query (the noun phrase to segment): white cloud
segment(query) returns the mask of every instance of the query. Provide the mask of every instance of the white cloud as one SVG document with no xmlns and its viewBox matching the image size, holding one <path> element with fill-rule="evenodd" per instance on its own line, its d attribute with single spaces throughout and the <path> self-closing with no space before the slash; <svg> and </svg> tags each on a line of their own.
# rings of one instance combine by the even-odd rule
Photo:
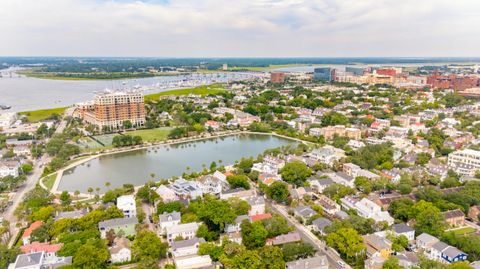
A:
<svg viewBox="0 0 480 269">
<path fill-rule="evenodd" d="M 279 57 L 300 56 L 310 57 L 361 56 L 480 56 L 477 46 L 480 40 L 480 2 L 475 0 L 452 1 L 448 0 L 337 0 L 237 0 L 233 1 L 209 0 L 118 1 L 84 0 L 0 0 L 0 55 L 44 55 L 105 56 L 225 57 L 262 56 Z"/>
</svg>

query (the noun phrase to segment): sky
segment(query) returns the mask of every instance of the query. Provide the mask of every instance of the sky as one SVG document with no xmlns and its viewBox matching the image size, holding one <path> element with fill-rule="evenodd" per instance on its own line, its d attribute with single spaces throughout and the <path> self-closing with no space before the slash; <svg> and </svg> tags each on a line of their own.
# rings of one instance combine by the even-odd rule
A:
<svg viewBox="0 0 480 269">
<path fill-rule="evenodd" d="M 75 0 L 0 0 L 0 56 L 123 56 L 162 57 L 476 57 L 480 56 L 480 1 L 474 0 L 263 0 Z"/>
</svg>

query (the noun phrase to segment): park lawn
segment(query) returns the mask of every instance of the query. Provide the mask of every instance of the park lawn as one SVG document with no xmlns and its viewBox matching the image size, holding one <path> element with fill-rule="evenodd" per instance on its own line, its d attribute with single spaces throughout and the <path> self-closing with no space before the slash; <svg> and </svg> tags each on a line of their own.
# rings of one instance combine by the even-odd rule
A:
<svg viewBox="0 0 480 269">
<path fill-rule="evenodd" d="M 165 127 L 161 127 L 163 128 L 147 129 L 137 130 L 133 131 L 129 131 L 124 134 L 134 136 L 139 136 L 142 138 L 143 142 L 147 142 L 162 141 L 167 139 L 169 134 L 172 129 L 173 128 Z"/>
<path fill-rule="evenodd" d="M 60 108 L 44 109 L 40 110 L 21 112 L 18 113 L 21 115 L 25 115 L 27 118 L 29 122 L 37 122 L 51 118 L 53 114 L 55 114 L 62 115 L 67 108 L 66 107 L 62 107 Z"/>
<path fill-rule="evenodd" d="M 52 174 L 42 179 L 43 183 L 48 190 L 51 190 L 55 182 L 57 175 L 57 173 L 53 173 L 55 174 Z"/>
<path fill-rule="evenodd" d="M 452 230 L 455 234 L 460 235 L 475 233 L 477 230 L 475 228 L 471 227 L 465 227 L 461 228 Z"/>
<path fill-rule="evenodd" d="M 188 94 L 203 95 L 201 96 L 212 94 L 218 94 L 223 92 L 226 91 L 223 85 L 224 84 L 214 84 L 210 85 L 206 85 L 192 88 L 178 89 L 161 92 L 153 94 L 145 95 L 145 101 L 147 101 L 158 100 L 161 96 L 176 95 L 190 95 Z"/>
</svg>

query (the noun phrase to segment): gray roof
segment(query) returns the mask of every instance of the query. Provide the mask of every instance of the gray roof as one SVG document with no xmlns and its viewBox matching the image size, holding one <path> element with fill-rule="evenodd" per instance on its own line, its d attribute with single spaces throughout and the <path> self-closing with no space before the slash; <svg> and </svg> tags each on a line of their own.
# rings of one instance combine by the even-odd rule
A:
<svg viewBox="0 0 480 269">
<path fill-rule="evenodd" d="M 455 247 L 451 246 L 448 246 L 443 252 L 445 255 L 451 258 L 453 258 L 459 255 L 466 254 Z"/>
<path fill-rule="evenodd" d="M 299 206 L 294 209 L 295 213 L 302 216 L 303 217 L 308 217 L 317 213 L 310 207 L 308 206 Z"/>
<path fill-rule="evenodd" d="M 432 243 L 438 241 L 439 241 L 439 239 L 426 233 L 423 233 L 418 236 L 417 236 L 416 240 L 418 241 L 420 241 L 418 240 L 423 241 L 427 243 Z"/>
<path fill-rule="evenodd" d="M 392 225 L 392 229 L 398 234 L 414 231 L 414 229 L 413 229 L 407 225 L 403 223 L 398 224 Z"/>
<path fill-rule="evenodd" d="M 175 241 L 171 243 L 171 247 L 172 249 L 176 249 L 193 246 L 197 244 L 203 243 L 206 241 L 202 238 L 199 238 L 195 237 L 190 239 L 185 240 Z"/>
<path fill-rule="evenodd" d="M 351 216 L 349 214 L 344 211 L 337 211 L 335 214 L 335 216 L 343 220 L 347 219 Z"/>
<path fill-rule="evenodd" d="M 56 220 L 67 218 L 73 218 L 73 219 L 82 217 L 88 213 L 88 209 L 84 208 L 83 209 L 71 211 L 57 212 L 56 216 L 55 217 Z"/>
<path fill-rule="evenodd" d="M 249 220 L 249 216 L 247 215 L 240 215 L 236 217 L 235 222 L 235 223 L 239 224 L 242 223 L 243 220 Z"/>
<path fill-rule="evenodd" d="M 245 199 L 250 205 L 258 205 L 265 204 L 265 200 L 263 196 L 253 196 L 251 197 L 247 197 L 249 198 Z"/>
<path fill-rule="evenodd" d="M 325 255 L 321 255 L 323 256 L 317 256 L 305 259 L 302 259 L 286 263 L 286 268 L 289 269 L 315 269 L 320 268 L 324 266 L 328 267 L 328 261 Z"/>
<path fill-rule="evenodd" d="M 441 241 L 438 242 L 432 245 L 432 248 L 436 249 L 437 251 L 442 252 L 444 250 L 449 247 L 449 245 Z"/>
<path fill-rule="evenodd" d="M 336 183 L 330 178 L 325 178 L 323 179 L 318 179 L 318 184 L 321 185 L 330 185 Z"/>
<path fill-rule="evenodd" d="M 59 260 L 55 263 L 47 265 L 44 265 L 40 268 L 45 269 L 54 269 L 61 268 L 64 266 L 72 264 L 72 256 L 67 256 L 69 257 L 64 257 L 63 259 Z"/>
<path fill-rule="evenodd" d="M 322 230 L 327 227 L 331 225 L 333 223 L 330 220 L 322 217 L 315 219 L 312 223 L 312 225 L 316 226 L 318 229 Z"/>
<path fill-rule="evenodd" d="M 159 221 L 162 222 L 181 220 L 181 214 L 178 212 L 174 211 L 171 213 L 164 213 L 160 215 L 159 216 Z M 168 219 L 171 218 L 170 220 Z"/>
<path fill-rule="evenodd" d="M 103 228 L 107 228 L 116 226 L 127 225 L 134 225 L 138 224 L 138 222 L 137 218 L 117 218 L 108 220 L 100 222 L 99 222 L 98 226 L 100 229 Z"/>
<path fill-rule="evenodd" d="M 38 265 L 41 265 L 43 258 L 43 252 L 37 252 L 33 253 L 25 254 L 18 255 L 15 263 L 15 267 L 12 268 L 20 268 Z"/>
</svg>

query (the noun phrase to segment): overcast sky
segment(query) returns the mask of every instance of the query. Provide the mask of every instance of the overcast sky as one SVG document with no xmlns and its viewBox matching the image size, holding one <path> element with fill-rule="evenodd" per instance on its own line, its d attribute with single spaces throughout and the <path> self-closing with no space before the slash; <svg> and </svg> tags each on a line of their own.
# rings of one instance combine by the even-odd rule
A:
<svg viewBox="0 0 480 269">
<path fill-rule="evenodd" d="M 118 0 L 0 0 L 0 56 L 147 56 L 170 57 L 353 57 L 382 56 L 405 57 L 448 56 L 480 56 L 480 0 L 269 0 L 150 0 L 140 1 Z"/>
</svg>

